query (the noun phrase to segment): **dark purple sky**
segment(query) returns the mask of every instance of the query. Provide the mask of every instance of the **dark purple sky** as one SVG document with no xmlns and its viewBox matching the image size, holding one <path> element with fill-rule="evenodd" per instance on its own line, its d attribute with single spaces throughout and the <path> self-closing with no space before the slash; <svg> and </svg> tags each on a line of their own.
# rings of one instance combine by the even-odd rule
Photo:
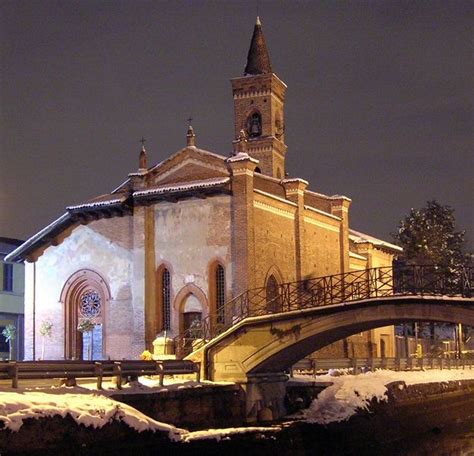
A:
<svg viewBox="0 0 474 456">
<path fill-rule="evenodd" d="M 232 149 L 233 115 L 230 78 L 242 75 L 256 14 L 256 2 L 232 1 L 43 1 L 1 0 L 0 40 L 1 60 L 0 236 L 27 238 L 63 213 L 64 207 L 113 190 L 138 166 L 139 138 L 146 136 L 150 164 L 158 163 L 184 146 L 188 115 L 193 114 L 198 146 L 227 156 Z M 287 169 L 291 175 L 308 179 L 313 190 L 329 194 L 344 194 L 352 198 L 351 227 L 388 239 L 410 207 L 422 207 L 432 197 L 455 208 L 459 227 L 466 229 L 473 240 L 473 67 L 472 50 L 474 1 L 379 1 L 310 1 L 260 2 L 259 10 L 275 73 L 288 84 L 286 111 Z"/>
</svg>

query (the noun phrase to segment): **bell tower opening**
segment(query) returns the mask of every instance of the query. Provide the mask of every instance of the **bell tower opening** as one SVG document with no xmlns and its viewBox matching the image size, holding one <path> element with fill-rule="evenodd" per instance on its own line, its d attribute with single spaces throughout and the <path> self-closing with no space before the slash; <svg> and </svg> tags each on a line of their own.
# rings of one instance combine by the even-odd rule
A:
<svg viewBox="0 0 474 456">
<path fill-rule="evenodd" d="M 247 119 L 247 134 L 249 138 L 255 138 L 261 136 L 262 132 L 262 121 L 261 116 L 259 112 L 253 112 Z"/>
<path fill-rule="evenodd" d="M 246 132 L 248 140 L 247 145 L 247 153 L 257 159 L 262 173 L 274 177 L 285 176 L 285 157 L 287 149 L 285 142 L 284 107 L 286 84 L 273 73 L 268 52 L 264 38 L 260 19 L 257 17 L 247 58 L 247 62 L 243 76 L 231 80 L 233 90 L 234 108 L 234 132 L 236 139 L 242 129 Z"/>
</svg>

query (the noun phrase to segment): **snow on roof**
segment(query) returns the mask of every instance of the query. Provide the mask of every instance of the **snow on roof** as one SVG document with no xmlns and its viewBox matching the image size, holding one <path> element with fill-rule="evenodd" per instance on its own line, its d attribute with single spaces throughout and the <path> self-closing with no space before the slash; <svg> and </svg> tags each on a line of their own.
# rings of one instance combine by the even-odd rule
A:
<svg viewBox="0 0 474 456">
<path fill-rule="evenodd" d="M 358 259 L 365 260 L 363 261 L 367 260 L 367 258 L 354 252 L 350 251 L 349 252 L 349 257 Z"/>
<path fill-rule="evenodd" d="M 133 195 L 135 197 L 154 195 L 184 191 L 198 189 L 211 188 L 217 186 L 226 184 L 231 181 L 229 177 L 224 177 L 222 178 L 213 178 L 170 185 L 164 185 L 155 187 L 144 190 L 134 192 Z"/>
<path fill-rule="evenodd" d="M 55 229 L 64 224 L 68 224 L 71 220 L 71 215 L 67 212 L 61 216 L 48 225 L 37 233 L 28 239 L 16 249 L 11 252 L 10 254 L 5 257 L 5 261 L 10 262 L 18 261 L 18 258 L 34 244 L 55 230 Z"/>
<path fill-rule="evenodd" d="M 282 180 L 282 183 L 298 183 L 300 182 L 309 185 L 309 182 L 304 179 L 300 178 L 286 178 Z"/>
<path fill-rule="evenodd" d="M 145 176 L 148 172 L 148 169 L 139 169 L 138 171 L 130 173 L 127 175 L 130 177 L 138 176 L 139 177 Z"/>
<path fill-rule="evenodd" d="M 178 151 L 169 157 L 148 169 L 146 173 L 149 173 L 175 158 L 178 155 L 190 149 L 199 153 L 200 154 L 209 156 L 217 158 L 223 161 L 225 161 L 227 157 L 223 156 L 219 154 L 202 149 L 195 147 L 197 146 L 194 146 L 190 147 L 186 147 Z"/>
<path fill-rule="evenodd" d="M 250 156 L 248 153 L 244 152 L 240 152 L 235 155 L 227 158 L 226 161 L 231 163 L 235 162 L 244 161 L 250 161 L 253 163 L 258 164 L 259 162 L 258 160 Z"/>
<path fill-rule="evenodd" d="M 343 220 L 339 217 L 324 211 L 313 207 L 308 205 L 304 205 L 304 208 L 307 210 L 313 211 L 314 212 L 334 219 L 339 221 Z"/>
<path fill-rule="evenodd" d="M 306 192 L 315 196 L 330 200 L 332 200 L 343 199 L 351 202 L 353 200 L 352 199 L 346 196 L 342 195 L 334 195 L 330 196 L 320 193 L 309 190 L 306 190 Z"/>
<path fill-rule="evenodd" d="M 130 178 L 127 178 L 127 179 L 111 192 L 111 194 L 114 194 L 118 192 L 130 182 Z"/>
<path fill-rule="evenodd" d="M 120 204 L 127 198 L 123 197 L 122 198 L 106 199 L 108 200 L 98 201 L 94 201 L 77 205 L 69 206 L 65 207 L 68 211 L 70 210 L 74 211 L 82 209 L 91 208 L 96 208 L 105 207 L 113 205 Z"/>
<path fill-rule="evenodd" d="M 355 243 L 364 243 L 368 242 L 373 244 L 375 246 L 388 249 L 397 251 L 402 253 L 403 249 L 396 245 L 387 242 L 366 234 L 357 231 L 350 228 L 349 233 L 349 239 Z"/>
</svg>

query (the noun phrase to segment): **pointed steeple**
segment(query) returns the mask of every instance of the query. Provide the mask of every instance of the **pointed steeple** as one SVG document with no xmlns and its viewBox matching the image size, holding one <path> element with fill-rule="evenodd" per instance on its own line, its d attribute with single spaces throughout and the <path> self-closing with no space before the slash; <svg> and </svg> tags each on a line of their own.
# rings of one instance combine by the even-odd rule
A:
<svg viewBox="0 0 474 456">
<path fill-rule="evenodd" d="M 255 75 L 272 73 L 272 71 L 269 54 L 266 46 L 261 24 L 259 17 L 257 15 L 256 23 L 254 29 L 250 46 L 247 58 L 247 64 L 244 71 L 244 75 Z"/>
</svg>

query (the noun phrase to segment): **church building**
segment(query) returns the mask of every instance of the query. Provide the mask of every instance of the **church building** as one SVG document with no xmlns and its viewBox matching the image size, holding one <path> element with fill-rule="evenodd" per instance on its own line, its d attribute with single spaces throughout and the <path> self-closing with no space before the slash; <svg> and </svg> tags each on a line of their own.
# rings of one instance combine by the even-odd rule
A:
<svg viewBox="0 0 474 456">
<path fill-rule="evenodd" d="M 165 332 L 174 337 L 208 315 L 217 324 L 222 317 L 224 303 L 251 288 L 265 287 L 269 296 L 283 283 L 380 266 L 390 266 L 399 247 L 351 229 L 349 225 L 350 198 L 339 195 L 329 196 L 313 191 L 306 180 L 286 177 L 286 159 L 293 159 L 285 142 L 285 83 L 273 72 L 260 21 L 257 17 L 243 76 L 231 79 L 234 110 L 234 139 L 232 149 L 221 154 L 200 148 L 192 127 L 188 128 L 185 147 L 157 165 L 148 167 L 145 147 L 140 151 L 139 166 L 115 190 L 78 205 L 67 206 L 64 214 L 26 241 L 8 256 L 7 261 L 26 262 L 25 297 L 25 359 L 40 358 L 43 339 L 40 331 L 45 323 L 52 323 L 44 357 L 50 359 L 111 358 L 137 358 L 145 349 L 152 350 L 156 336 Z M 393 329 L 388 327 L 353 336 L 327 350 L 327 354 L 339 356 L 393 356 Z M 84 322 L 94 323 L 92 332 L 80 332 Z"/>
</svg>

